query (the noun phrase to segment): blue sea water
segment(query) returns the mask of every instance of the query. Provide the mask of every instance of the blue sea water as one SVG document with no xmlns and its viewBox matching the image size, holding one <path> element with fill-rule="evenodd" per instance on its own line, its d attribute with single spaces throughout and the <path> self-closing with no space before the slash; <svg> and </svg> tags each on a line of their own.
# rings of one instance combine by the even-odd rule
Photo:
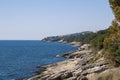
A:
<svg viewBox="0 0 120 80">
<path fill-rule="evenodd" d="M 0 80 L 10 80 L 22 78 L 26 78 L 30 77 L 34 75 L 33 72 L 37 71 L 39 69 L 35 67 L 38 66 L 40 66 L 48 64 L 53 63 L 60 61 L 65 60 L 64 58 L 58 58 L 54 57 L 58 54 L 59 54 L 71 51 L 74 51 L 78 48 L 68 44 L 62 44 L 55 42 L 49 42 L 33 41 L 0 41 Z"/>
</svg>

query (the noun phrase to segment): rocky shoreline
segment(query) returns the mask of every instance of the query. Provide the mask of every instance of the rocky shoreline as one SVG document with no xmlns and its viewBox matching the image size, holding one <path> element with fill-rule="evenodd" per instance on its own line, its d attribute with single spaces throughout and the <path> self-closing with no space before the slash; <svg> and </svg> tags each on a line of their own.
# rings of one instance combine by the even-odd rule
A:
<svg viewBox="0 0 120 80">
<path fill-rule="evenodd" d="M 39 74 L 33 77 L 28 79 L 23 79 L 26 80 L 98 80 L 99 77 L 98 76 L 100 73 L 111 70 L 113 69 L 109 66 L 109 64 L 104 58 L 101 54 L 102 51 L 99 51 L 97 55 L 98 56 L 94 56 L 94 51 L 93 53 L 92 49 L 88 49 L 88 46 L 85 46 L 87 44 L 85 44 L 80 47 L 79 48 L 77 51 L 73 52 L 69 52 L 64 54 L 58 55 L 56 56 L 61 57 L 69 58 L 69 60 L 67 60 L 60 62 L 48 65 L 42 66 L 42 67 L 44 70 L 37 73 Z M 92 60 L 95 59 L 97 60 Z M 84 45 L 85 47 L 83 47 Z M 119 68 L 118 70 L 120 70 Z M 95 75 L 97 76 L 94 76 Z"/>
</svg>

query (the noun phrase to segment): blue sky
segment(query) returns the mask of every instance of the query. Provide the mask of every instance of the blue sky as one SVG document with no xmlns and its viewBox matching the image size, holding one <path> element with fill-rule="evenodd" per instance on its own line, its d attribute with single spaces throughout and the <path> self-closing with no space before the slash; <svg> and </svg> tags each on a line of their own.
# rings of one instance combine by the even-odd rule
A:
<svg viewBox="0 0 120 80">
<path fill-rule="evenodd" d="M 0 40 L 39 40 L 45 37 L 50 36 L 67 34 L 85 31 L 95 31 L 108 28 L 111 23 L 111 22 L 114 17 L 111 10 L 109 6 L 108 0 L 91 0 L 93 1 L 85 0 L 0 0 Z"/>
</svg>

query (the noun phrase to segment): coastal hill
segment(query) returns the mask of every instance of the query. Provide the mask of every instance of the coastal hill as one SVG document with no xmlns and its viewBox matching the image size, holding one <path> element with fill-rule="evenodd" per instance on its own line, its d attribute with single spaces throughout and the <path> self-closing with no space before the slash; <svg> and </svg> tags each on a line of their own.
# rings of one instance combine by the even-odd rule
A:
<svg viewBox="0 0 120 80">
<path fill-rule="evenodd" d="M 47 38 L 42 39 L 42 41 L 51 41 L 49 42 L 55 41 L 59 41 L 57 42 L 62 41 L 60 42 L 65 41 L 66 41 L 71 39 L 72 40 L 71 41 L 73 41 L 72 38 L 73 40 L 74 39 L 79 36 L 81 36 L 87 34 L 94 33 L 90 31 L 83 31 L 85 32 L 77 33 L 70 34 L 66 35 L 56 36 L 45 37 Z"/>
</svg>

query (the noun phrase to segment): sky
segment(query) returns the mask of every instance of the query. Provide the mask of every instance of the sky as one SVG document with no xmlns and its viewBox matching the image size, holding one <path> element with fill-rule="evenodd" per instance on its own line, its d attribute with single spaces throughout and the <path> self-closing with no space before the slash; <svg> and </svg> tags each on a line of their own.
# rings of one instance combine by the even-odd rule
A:
<svg viewBox="0 0 120 80">
<path fill-rule="evenodd" d="M 111 24 L 111 22 L 114 18 L 113 14 L 109 6 L 108 0 L 0 0 L 0 40 L 39 40 L 45 37 L 50 36 L 62 35 L 67 34 L 76 33 L 84 31 L 95 31 L 102 30 L 108 28 Z"/>
</svg>

